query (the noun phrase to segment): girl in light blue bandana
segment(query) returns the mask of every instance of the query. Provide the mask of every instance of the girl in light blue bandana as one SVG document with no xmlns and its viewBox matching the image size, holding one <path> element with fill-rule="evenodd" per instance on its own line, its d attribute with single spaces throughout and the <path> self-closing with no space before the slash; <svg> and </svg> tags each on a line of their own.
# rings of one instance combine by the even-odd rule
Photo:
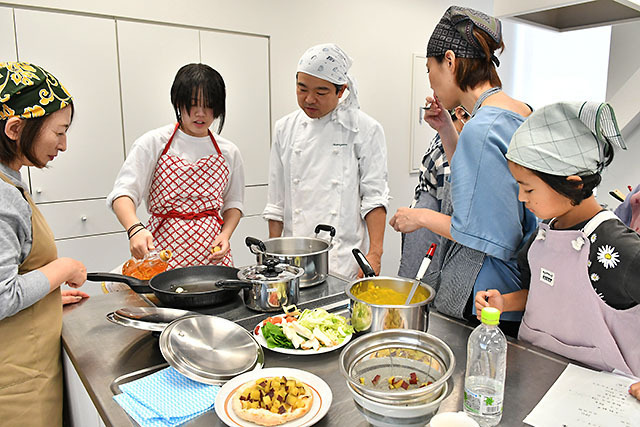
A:
<svg viewBox="0 0 640 427">
<path fill-rule="evenodd" d="M 552 104 L 534 112 L 514 134 L 507 155 L 509 169 L 519 185 L 519 199 L 538 217 L 546 220 L 519 253 L 519 268 L 522 274 L 522 290 L 508 293 L 493 289 L 477 292 L 475 302 L 477 311 L 486 306 L 493 306 L 504 312 L 525 310 L 519 333 L 521 339 L 598 369 L 610 371 L 616 369 L 636 376 L 640 375 L 640 336 L 637 332 L 640 324 L 640 235 L 627 227 L 611 212 L 601 207 L 592 192 L 601 180 L 600 172 L 613 160 L 613 145 L 626 148 L 617 127 L 613 109 L 607 104 L 585 102 Z"/>
</svg>

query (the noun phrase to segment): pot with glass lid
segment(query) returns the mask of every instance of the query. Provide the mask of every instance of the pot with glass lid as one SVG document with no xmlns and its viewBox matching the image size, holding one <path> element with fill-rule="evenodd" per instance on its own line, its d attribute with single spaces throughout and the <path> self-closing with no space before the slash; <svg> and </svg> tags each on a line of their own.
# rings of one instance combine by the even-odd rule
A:
<svg viewBox="0 0 640 427">
<path fill-rule="evenodd" d="M 262 264 L 240 268 L 238 274 L 238 280 L 222 280 L 217 282 L 217 286 L 226 289 L 244 289 L 243 297 L 245 305 L 250 309 L 263 312 L 281 311 L 284 306 L 298 303 L 300 280 L 305 271 L 301 268 L 282 263 L 273 258 L 266 258 Z"/>
</svg>

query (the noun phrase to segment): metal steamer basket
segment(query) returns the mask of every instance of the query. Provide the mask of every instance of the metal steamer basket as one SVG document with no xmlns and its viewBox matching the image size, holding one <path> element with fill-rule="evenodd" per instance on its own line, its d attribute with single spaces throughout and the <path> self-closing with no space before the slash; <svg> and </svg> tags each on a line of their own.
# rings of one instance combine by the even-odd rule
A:
<svg viewBox="0 0 640 427">
<path fill-rule="evenodd" d="M 315 286 L 325 281 L 329 270 L 329 252 L 333 247 L 332 242 L 336 232 L 334 227 L 324 224 L 318 224 L 315 229 L 315 237 L 282 237 L 274 238 L 263 241 L 253 237 L 247 237 L 244 242 L 256 256 L 258 265 L 267 257 L 277 258 L 280 263 L 284 263 L 304 269 L 304 273 L 300 280 L 300 288 Z M 321 231 L 329 232 L 330 237 L 328 241 L 317 237 Z"/>
<path fill-rule="evenodd" d="M 404 329 L 395 329 L 366 334 L 348 344 L 340 354 L 340 369 L 358 409 L 368 422 L 375 426 L 424 426 L 437 411 L 441 403 L 447 396 L 450 389 L 448 382 L 455 368 L 455 357 L 448 345 L 438 338 L 424 332 Z"/>
</svg>

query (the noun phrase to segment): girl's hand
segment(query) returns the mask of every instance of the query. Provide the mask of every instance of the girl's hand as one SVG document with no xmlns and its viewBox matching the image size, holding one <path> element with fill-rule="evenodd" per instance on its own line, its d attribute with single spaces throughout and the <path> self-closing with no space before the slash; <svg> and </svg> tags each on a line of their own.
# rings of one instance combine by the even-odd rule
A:
<svg viewBox="0 0 640 427">
<path fill-rule="evenodd" d="M 394 229 L 394 230 L 399 232 L 406 233 L 412 232 L 422 227 L 420 221 L 420 216 L 421 214 L 420 209 L 414 209 L 406 207 L 400 207 L 391 219 L 389 223 Z"/>
<path fill-rule="evenodd" d="M 640 382 L 638 382 L 633 384 L 632 384 L 629 389 L 629 393 L 637 399 L 640 400 Z"/>
<path fill-rule="evenodd" d="M 73 288 L 77 288 L 83 285 L 86 281 L 87 273 L 85 265 L 81 262 L 71 258 L 60 258 L 59 260 L 65 263 L 68 273 L 66 283 Z"/>
<path fill-rule="evenodd" d="M 221 233 L 213 241 L 211 249 L 211 253 L 208 257 L 208 261 L 217 264 L 221 262 L 228 251 L 229 251 L 230 247 L 229 241 L 227 237 Z"/>
<path fill-rule="evenodd" d="M 435 95 L 432 97 L 427 95 L 425 106 L 430 104 L 430 108 L 424 112 L 424 119 L 429 125 L 431 127 L 439 133 L 442 133 L 442 130 L 447 127 L 453 127 L 453 122 L 449 113 L 440 103 L 438 99 Z"/>
<path fill-rule="evenodd" d="M 482 308 L 487 307 L 492 307 L 496 308 L 502 312 L 504 308 L 504 298 L 498 290 L 494 289 L 489 289 L 491 290 L 477 292 L 475 298 L 475 305 L 477 313 L 477 317 L 480 321 Z"/>
<path fill-rule="evenodd" d="M 72 304 L 76 303 L 80 301 L 84 298 L 89 298 L 89 294 L 83 292 L 76 289 L 65 289 L 61 290 L 62 302 L 63 305 Z"/>
<path fill-rule="evenodd" d="M 142 259 L 148 252 L 155 249 L 153 242 L 153 236 L 147 229 L 143 229 L 139 231 L 134 231 L 135 235 L 132 236 L 130 240 L 130 251 L 133 256 L 138 259 Z"/>
</svg>

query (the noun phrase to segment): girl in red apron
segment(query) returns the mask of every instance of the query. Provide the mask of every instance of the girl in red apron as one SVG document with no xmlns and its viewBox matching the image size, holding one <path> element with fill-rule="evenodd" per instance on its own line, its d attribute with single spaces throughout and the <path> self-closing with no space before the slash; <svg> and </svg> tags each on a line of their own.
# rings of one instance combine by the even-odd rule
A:
<svg viewBox="0 0 640 427">
<path fill-rule="evenodd" d="M 629 374 L 640 375 L 640 249 L 640 235 L 627 227 L 611 212 L 601 207 L 592 192 L 601 180 L 600 172 L 613 159 L 613 144 L 626 148 L 620 135 L 613 110 L 607 103 L 554 103 L 533 113 L 513 136 L 507 154 L 509 168 L 519 185 L 519 198 L 537 217 L 550 221 L 541 224 L 521 253 L 519 264 L 523 280 L 523 290 L 503 295 L 495 290 L 477 292 L 476 309 L 491 305 L 503 311 L 525 310 L 519 333 L 521 339 L 598 369 L 609 371 L 616 369 Z"/>
<path fill-rule="evenodd" d="M 210 264 L 233 265 L 229 240 L 242 215 L 244 183 L 242 159 L 237 147 L 229 141 L 214 135 L 209 129 L 215 119 L 219 120 L 219 132 L 223 127 L 225 115 L 225 84 L 219 73 L 205 64 L 189 64 L 179 69 L 171 89 L 171 99 L 178 123 L 148 132 L 135 142 L 117 178 L 113 190 L 107 199 L 122 225 L 127 229 L 132 255 L 139 259 L 154 248 L 172 250 L 173 256 L 169 261 L 169 268 Z M 136 208 L 144 199 L 151 217 L 146 226 L 141 223 L 136 214 Z"/>
</svg>

